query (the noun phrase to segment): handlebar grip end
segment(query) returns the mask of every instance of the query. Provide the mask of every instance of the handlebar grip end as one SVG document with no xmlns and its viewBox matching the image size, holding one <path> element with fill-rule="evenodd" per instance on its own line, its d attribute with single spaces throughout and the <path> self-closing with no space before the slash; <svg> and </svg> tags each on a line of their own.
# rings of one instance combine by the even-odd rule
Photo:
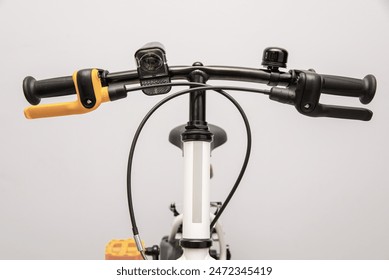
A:
<svg viewBox="0 0 389 280">
<path fill-rule="evenodd" d="M 37 97 L 35 91 L 35 85 L 36 79 L 30 76 L 28 76 L 24 78 L 23 83 L 23 90 L 25 97 L 30 104 L 33 105 L 37 105 L 40 103 L 41 99 L 42 98 Z"/>
<path fill-rule="evenodd" d="M 365 94 L 364 95 L 360 97 L 360 102 L 363 104 L 368 104 L 371 102 L 375 95 L 376 89 L 377 84 L 376 79 L 373 75 L 369 74 L 363 78 L 365 90 Z"/>
</svg>

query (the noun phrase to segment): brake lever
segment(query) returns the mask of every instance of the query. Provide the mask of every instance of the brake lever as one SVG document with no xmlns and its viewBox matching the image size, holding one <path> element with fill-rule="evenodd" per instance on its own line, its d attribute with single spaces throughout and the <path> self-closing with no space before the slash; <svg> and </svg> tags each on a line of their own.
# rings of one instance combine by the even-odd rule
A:
<svg viewBox="0 0 389 280">
<path fill-rule="evenodd" d="M 349 107 L 332 105 L 318 104 L 318 107 L 315 113 L 317 117 L 322 117 L 320 116 L 327 117 L 338 118 L 359 120 L 366 121 L 367 121 L 371 120 L 373 113 L 373 112 L 367 109 L 355 107 Z"/>
<path fill-rule="evenodd" d="M 364 108 L 330 105 L 319 103 L 320 97 L 322 90 L 322 77 L 313 71 L 294 70 L 297 77 L 296 82 L 285 88 L 273 87 L 270 92 L 269 98 L 276 101 L 288 104 L 294 105 L 298 112 L 304 115 L 312 117 L 325 117 L 349 119 L 368 121 L 372 118 L 373 112 Z"/>
</svg>

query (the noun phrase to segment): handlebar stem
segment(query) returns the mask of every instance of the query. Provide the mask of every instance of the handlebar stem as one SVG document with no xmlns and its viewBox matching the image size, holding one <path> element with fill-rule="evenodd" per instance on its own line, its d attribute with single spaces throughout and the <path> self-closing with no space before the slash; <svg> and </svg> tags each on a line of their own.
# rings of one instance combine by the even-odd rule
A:
<svg viewBox="0 0 389 280">
<path fill-rule="evenodd" d="M 188 124 L 189 126 L 193 125 L 197 125 L 206 126 L 207 122 L 206 121 L 206 94 L 205 90 L 201 90 L 190 93 L 189 123 Z M 202 83 L 206 84 L 207 77 L 205 73 L 196 69 L 195 71 L 191 72 L 188 77 L 190 82 Z M 202 66 L 201 62 L 196 62 L 193 66 Z M 196 86 L 191 86 L 192 88 Z"/>
</svg>

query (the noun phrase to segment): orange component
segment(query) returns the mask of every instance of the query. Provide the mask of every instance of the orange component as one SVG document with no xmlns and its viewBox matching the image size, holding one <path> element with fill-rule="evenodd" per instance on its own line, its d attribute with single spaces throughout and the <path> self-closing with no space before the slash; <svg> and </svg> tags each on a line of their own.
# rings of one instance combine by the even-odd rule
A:
<svg viewBox="0 0 389 280">
<path fill-rule="evenodd" d="M 69 102 L 36 105 L 25 108 L 24 112 L 26 119 L 44 118 L 49 117 L 70 115 L 87 113 L 92 111 L 99 107 L 101 103 L 110 101 L 108 91 L 108 87 L 102 87 L 101 81 L 99 75 L 98 69 L 93 69 L 91 73 L 92 85 L 96 100 L 96 104 L 91 108 L 85 108 L 82 104 L 80 99 L 80 95 L 77 80 L 77 75 L 78 71 L 75 71 L 73 75 L 73 80 L 75 87 L 77 95 L 77 100 Z"/>
<path fill-rule="evenodd" d="M 142 260 L 142 257 L 136 246 L 135 240 L 131 238 L 126 240 L 122 239 L 118 240 L 112 240 L 106 245 L 105 254 L 105 259 L 108 260 Z M 142 244 L 144 247 L 144 244 L 142 240 Z"/>
</svg>

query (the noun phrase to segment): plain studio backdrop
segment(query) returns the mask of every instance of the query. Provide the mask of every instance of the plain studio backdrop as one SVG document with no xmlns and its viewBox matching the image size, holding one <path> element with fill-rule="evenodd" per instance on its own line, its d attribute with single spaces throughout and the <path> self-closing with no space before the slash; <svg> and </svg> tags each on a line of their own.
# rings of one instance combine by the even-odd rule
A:
<svg viewBox="0 0 389 280">
<path fill-rule="evenodd" d="M 362 105 L 357 98 L 321 97 L 323 103 L 370 108 L 375 114 L 370 122 L 323 118 L 312 118 L 301 115 L 291 106 L 274 102 L 259 94 L 231 92 L 246 111 L 251 124 L 253 139 L 251 161 L 239 188 L 221 219 L 233 259 L 389 259 L 389 81 L 387 69 L 389 61 L 389 4 L 387 0 L 357 1 L 353 0 L 331 1 L 107 1 L 43 1 L 0 0 L 0 63 L 1 99 L 0 122 L 0 259 L 103 259 L 106 242 L 112 239 L 127 238 L 132 236 L 126 197 L 126 172 L 128 153 L 133 135 L 139 123 L 148 110 L 164 96 L 150 97 L 135 91 L 125 99 L 105 104 L 90 114 L 47 119 L 29 120 L 24 118 L 23 109 L 29 105 L 22 94 L 22 80 L 29 75 L 39 79 L 70 75 L 77 69 L 97 67 L 114 72 L 135 69 L 134 53 L 147 42 L 158 41 L 165 45 L 169 65 L 190 65 L 197 60 L 209 65 L 223 65 L 261 68 L 262 49 L 271 46 L 283 47 L 289 51 L 288 69 L 314 69 L 319 73 L 361 78 L 370 73 L 376 76 L 378 83 L 376 96 L 370 105 Z M 170 202 L 177 202 L 179 212 L 182 208 L 183 161 L 180 150 L 168 142 L 169 130 L 188 121 L 188 97 L 181 97 L 163 107 L 147 124 L 137 146 L 134 164 L 134 205 L 140 233 L 147 246 L 158 244 L 163 236 L 168 234 L 173 217 L 169 209 Z M 228 134 L 228 143 L 212 152 L 213 174 L 211 195 L 212 201 L 223 201 L 236 179 L 244 157 L 246 141 L 244 126 L 239 114 L 231 104 L 217 94 L 208 93 L 207 121 L 224 128 Z M 70 99 L 60 98 L 43 102 L 56 102 Z M 250 87 L 267 88 L 259 83 Z M 216 86 L 222 81 L 209 81 Z"/>
</svg>

